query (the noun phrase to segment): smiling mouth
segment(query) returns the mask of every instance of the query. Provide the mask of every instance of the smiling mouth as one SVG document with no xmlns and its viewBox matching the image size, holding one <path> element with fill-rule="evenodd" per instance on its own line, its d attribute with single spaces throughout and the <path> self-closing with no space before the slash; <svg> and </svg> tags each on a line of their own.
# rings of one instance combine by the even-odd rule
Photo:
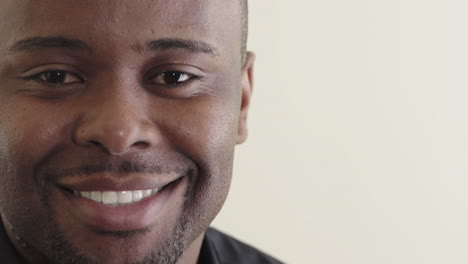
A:
<svg viewBox="0 0 468 264">
<path fill-rule="evenodd" d="M 132 204 L 138 202 L 147 198 L 155 196 L 163 191 L 170 186 L 175 184 L 180 181 L 182 177 L 181 177 L 161 187 L 156 188 L 152 189 L 134 190 L 114 191 L 111 190 L 107 191 L 83 191 L 73 190 L 68 188 L 62 187 L 64 189 L 68 192 L 73 194 L 75 197 L 79 197 L 99 203 L 115 207 L 119 206 Z"/>
<path fill-rule="evenodd" d="M 114 206 L 116 206 L 134 203 L 151 196 L 153 196 L 164 190 L 165 186 L 160 188 L 150 189 L 146 190 L 124 191 L 97 191 L 85 192 L 73 191 L 74 195 L 80 197 L 91 200 L 96 202 Z"/>
<path fill-rule="evenodd" d="M 188 186 L 187 175 L 175 174 L 160 174 L 154 177 L 143 175 L 134 175 L 133 177 L 119 178 L 111 174 L 102 173 L 83 178 L 75 177 L 63 178 L 55 184 L 57 188 L 56 197 L 52 197 L 56 207 L 65 215 L 74 219 L 85 226 L 86 230 L 90 229 L 92 232 L 142 230 L 154 225 L 160 221 L 169 221 L 168 218 L 175 217 L 174 214 L 180 210 L 185 200 L 185 193 Z"/>
</svg>

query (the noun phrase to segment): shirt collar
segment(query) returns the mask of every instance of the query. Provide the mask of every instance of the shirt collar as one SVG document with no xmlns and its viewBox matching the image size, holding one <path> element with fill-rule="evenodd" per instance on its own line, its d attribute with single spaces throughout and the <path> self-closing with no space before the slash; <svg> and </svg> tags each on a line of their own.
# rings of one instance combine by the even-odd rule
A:
<svg viewBox="0 0 468 264">
<path fill-rule="evenodd" d="M 20 255 L 19 255 L 14 247 L 10 241 L 7 235 L 3 225 L 0 220 L 0 258 L 2 260 L 2 264 L 4 260 L 5 261 L 4 263 L 14 264 L 18 264 L 22 263 Z"/>
</svg>

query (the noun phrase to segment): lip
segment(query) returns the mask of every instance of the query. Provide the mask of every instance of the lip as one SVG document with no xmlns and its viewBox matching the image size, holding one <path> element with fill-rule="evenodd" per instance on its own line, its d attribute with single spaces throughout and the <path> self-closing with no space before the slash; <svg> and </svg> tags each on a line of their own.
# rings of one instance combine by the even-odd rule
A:
<svg viewBox="0 0 468 264">
<path fill-rule="evenodd" d="M 98 173 L 84 177 L 71 177 L 60 179 L 57 185 L 62 188 L 72 191 L 128 191 L 152 189 L 160 188 L 176 180 L 181 176 L 176 173 L 169 173 L 153 175 L 149 176 L 144 174 L 130 174 L 120 177 L 115 176 L 111 173 Z"/>
<path fill-rule="evenodd" d="M 98 178 L 91 175 L 89 179 L 77 181 L 76 183 L 63 185 L 62 181 L 57 187 L 68 211 L 72 216 L 85 226 L 96 232 L 108 232 L 129 231 L 144 230 L 159 221 L 163 221 L 171 214 L 182 206 L 184 194 L 185 177 L 181 176 L 176 177 L 172 180 L 150 179 L 143 180 L 139 176 L 135 179 L 124 181 L 117 181 L 110 178 Z M 70 190 L 89 191 L 93 190 L 102 191 L 106 191 L 110 190 L 115 191 L 143 189 L 154 186 L 154 188 L 166 186 L 161 192 L 136 202 L 128 204 L 116 206 L 108 205 L 90 200 L 73 194 Z M 173 174 L 169 177 L 173 178 Z"/>
</svg>

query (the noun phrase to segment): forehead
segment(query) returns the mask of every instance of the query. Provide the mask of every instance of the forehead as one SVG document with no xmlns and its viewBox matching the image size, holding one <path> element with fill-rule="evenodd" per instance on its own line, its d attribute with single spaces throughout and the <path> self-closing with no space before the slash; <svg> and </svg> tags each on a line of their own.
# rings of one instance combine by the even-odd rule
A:
<svg viewBox="0 0 468 264">
<path fill-rule="evenodd" d="M 40 0 L 7 0 L 0 3 L 0 16 L 5 19 L 0 26 L 1 45 L 21 39 L 34 36 L 63 35 L 96 42 L 104 42 L 110 45 L 113 41 L 117 42 L 130 40 L 139 41 L 146 41 L 150 38 L 177 38 L 202 39 L 213 43 L 221 49 L 236 48 L 236 45 L 240 45 L 240 9 L 238 1 L 226 0 L 125 0 Z"/>
</svg>

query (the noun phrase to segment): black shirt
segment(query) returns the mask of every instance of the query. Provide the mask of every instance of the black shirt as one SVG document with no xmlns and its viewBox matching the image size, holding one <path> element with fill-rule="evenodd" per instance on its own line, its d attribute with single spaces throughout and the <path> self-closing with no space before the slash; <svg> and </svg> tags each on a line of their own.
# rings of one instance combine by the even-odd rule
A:
<svg viewBox="0 0 468 264">
<path fill-rule="evenodd" d="M 198 263 L 201 264 L 281 264 L 283 263 L 263 253 L 256 249 L 212 228 L 208 228 L 205 235 Z"/>
<path fill-rule="evenodd" d="M 201 264 L 282 264 L 282 263 L 252 247 L 241 242 L 213 228 L 207 228 L 202 246 L 198 263 Z M 2 224 L 0 224 L 0 264 L 21 264 L 20 257 L 8 239 Z"/>
</svg>

